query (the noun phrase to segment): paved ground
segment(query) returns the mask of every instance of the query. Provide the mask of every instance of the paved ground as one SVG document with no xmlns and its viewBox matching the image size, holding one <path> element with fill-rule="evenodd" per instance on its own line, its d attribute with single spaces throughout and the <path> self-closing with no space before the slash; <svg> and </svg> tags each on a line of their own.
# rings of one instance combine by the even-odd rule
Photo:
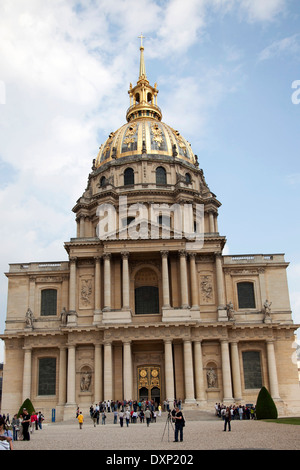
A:
<svg viewBox="0 0 300 470">
<path fill-rule="evenodd" d="M 300 450 L 300 426 L 271 423 L 253 420 L 242 421 L 234 420 L 231 424 L 231 432 L 223 432 L 223 420 L 215 417 L 213 413 L 196 411 L 185 411 L 186 425 L 184 429 L 184 442 L 174 443 L 174 430 L 168 422 L 166 413 L 157 418 L 157 423 L 151 423 L 149 427 L 142 423 L 130 424 L 121 428 L 119 424 L 113 424 L 112 414 L 107 414 L 106 424 L 94 426 L 89 416 L 85 416 L 85 421 L 81 430 L 76 419 L 61 423 L 45 423 L 42 430 L 34 431 L 29 442 L 18 441 L 14 443 L 14 450 L 110 450 L 129 451 L 144 450 L 155 452 L 161 450 L 168 452 L 194 450 L 228 450 L 251 449 L 278 450 Z"/>
</svg>

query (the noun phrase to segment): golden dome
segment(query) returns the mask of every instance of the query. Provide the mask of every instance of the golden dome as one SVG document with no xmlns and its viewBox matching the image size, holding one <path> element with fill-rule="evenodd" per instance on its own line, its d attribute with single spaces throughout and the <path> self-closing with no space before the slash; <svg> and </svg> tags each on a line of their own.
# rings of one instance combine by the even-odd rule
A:
<svg viewBox="0 0 300 470">
<path fill-rule="evenodd" d="M 160 108 L 157 105 L 157 96 L 158 92 L 157 85 L 151 86 L 146 76 L 144 57 L 144 48 L 141 42 L 140 53 L 140 65 L 139 78 L 135 87 L 130 84 L 130 88 L 128 92 L 130 97 L 130 106 L 127 111 L 126 116 L 128 122 L 116 131 L 111 133 L 105 143 L 101 145 L 98 155 L 95 161 L 95 168 L 99 167 L 105 163 L 125 157 L 135 156 L 164 156 L 182 159 L 192 164 L 196 164 L 196 158 L 192 151 L 190 144 L 182 137 L 180 133 L 161 121 L 162 115 Z"/>
<path fill-rule="evenodd" d="M 137 155 L 158 156 L 166 156 L 179 158 L 195 165 L 196 159 L 189 143 L 181 136 L 179 132 L 173 129 L 165 123 L 154 120 L 150 118 L 141 118 L 143 119 L 134 120 L 124 125 L 115 132 L 111 133 L 106 141 L 100 148 L 95 164 L 96 168 L 107 162 L 125 157 Z"/>
</svg>

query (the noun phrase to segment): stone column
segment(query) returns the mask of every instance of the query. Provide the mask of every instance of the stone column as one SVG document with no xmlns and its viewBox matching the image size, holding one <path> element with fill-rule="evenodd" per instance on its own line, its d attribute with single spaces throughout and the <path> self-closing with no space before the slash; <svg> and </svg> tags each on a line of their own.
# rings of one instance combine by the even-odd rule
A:
<svg viewBox="0 0 300 470">
<path fill-rule="evenodd" d="M 70 267 L 69 286 L 69 313 L 72 313 L 71 314 L 76 312 L 76 262 L 77 258 L 75 256 L 74 258 L 70 258 L 69 263 Z"/>
<path fill-rule="evenodd" d="M 195 377 L 196 399 L 198 401 L 206 401 L 205 386 L 204 377 L 203 373 L 203 369 L 202 348 L 201 341 L 199 340 L 194 342 L 194 361 Z"/>
<path fill-rule="evenodd" d="M 102 344 L 98 343 L 95 343 L 94 348 L 95 348 L 94 353 L 94 370 L 95 368 L 94 376 L 95 380 L 94 381 L 94 400 L 97 404 L 98 403 L 103 400 L 102 389 L 102 369 L 103 371 L 102 364 Z"/>
<path fill-rule="evenodd" d="M 165 348 L 165 374 L 166 394 L 166 398 L 170 403 L 171 405 L 173 402 L 175 397 L 174 380 L 173 359 L 172 342 L 171 340 L 165 340 L 164 344 Z"/>
<path fill-rule="evenodd" d="M 104 399 L 105 401 L 112 400 L 113 396 L 112 383 L 112 378 L 113 374 L 112 367 L 112 344 L 111 342 L 108 342 L 104 343 Z"/>
<path fill-rule="evenodd" d="M 74 405 L 76 402 L 75 386 L 76 374 L 76 349 L 75 345 L 68 345 L 68 362 L 67 383 L 67 405 Z"/>
<path fill-rule="evenodd" d="M 197 278 L 196 263 L 195 259 L 197 254 L 193 253 L 189 253 L 190 263 L 190 269 L 191 283 L 192 303 L 192 309 L 199 309 L 199 298 L 198 291 Z"/>
<path fill-rule="evenodd" d="M 216 255 L 216 277 L 217 285 L 218 307 L 218 321 L 227 321 L 228 319 L 226 309 L 225 292 L 223 274 L 222 260 L 222 256 L 219 252 Z"/>
<path fill-rule="evenodd" d="M 228 402 L 232 403 L 233 402 L 232 391 L 231 376 L 231 372 L 229 352 L 229 348 L 228 341 L 226 340 L 222 340 L 221 343 L 221 351 L 222 367 L 223 389 L 223 402 Z"/>
<path fill-rule="evenodd" d="M 179 253 L 180 259 L 180 271 L 181 291 L 181 300 L 182 308 L 189 308 L 188 295 L 188 291 L 187 272 L 186 251 L 182 249 Z"/>
<path fill-rule="evenodd" d="M 32 349 L 29 347 L 25 347 L 24 350 L 24 354 L 23 375 L 23 393 L 22 398 L 24 402 L 27 398 L 31 399 L 31 386 L 32 364 Z"/>
<path fill-rule="evenodd" d="M 111 253 L 107 253 L 103 255 L 104 263 L 104 310 L 108 311 L 111 310 Z"/>
<path fill-rule="evenodd" d="M 80 225 L 79 234 L 80 238 L 86 237 L 85 236 L 85 216 L 81 215 L 80 218 Z"/>
<path fill-rule="evenodd" d="M 215 213 L 214 221 L 215 223 L 215 232 L 217 233 L 219 232 L 218 225 L 218 213 Z"/>
<path fill-rule="evenodd" d="M 240 401 L 242 398 L 241 376 L 239 359 L 238 344 L 237 342 L 231 342 L 231 348 L 232 370 L 233 390 L 233 394 L 235 401 Z"/>
<path fill-rule="evenodd" d="M 166 308 L 170 307 L 170 300 L 169 279 L 168 260 L 168 256 L 169 252 L 167 251 L 161 251 L 162 261 L 162 274 L 163 294 L 163 307 L 167 307 Z"/>
<path fill-rule="evenodd" d="M 269 379 L 270 389 L 270 393 L 273 399 L 280 399 L 278 384 L 277 370 L 276 365 L 276 361 L 274 347 L 274 341 L 270 340 L 268 341 L 267 342 L 267 355 L 268 369 Z"/>
<path fill-rule="evenodd" d="M 214 214 L 211 210 L 209 213 L 209 232 L 211 233 L 215 233 L 214 218 Z"/>
<path fill-rule="evenodd" d="M 129 310 L 130 306 L 129 307 L 130 301 L 130 295 L 129 290 L 130 286 L 129 277 L 129 266 L 128 262 L 129 252 L 123 252 L 121 253 L 122 257 L 122 283 L 123 309 L 125 310 Z"/>
<path fill-rule="evenodd" d="M 123 344 L 123 374 L 124 400 L 128 401 L 133 399 L 132 398 L 132 367 L 131 346 L 131 341 L 125 341 Z"/>
<path fill-rule="evenodd" d="M 194 386 L 193 360 L 192 351 L 192 344 L 190 340 L 185 340 L 184 343 L 184 368 L 185 390 L 185 403 L 195 403 Z"/>
<path fill-rule="evenodd" d="M 59 365 L 59 374 L 58 395 L 58 404 L 61 405 L 65 405 L 67 400 L 67 348 L 68 347 L 64 346 L 60 348 Z"/>
<path fill-rule="evenodd" d="M 101 257 L 95 257 L 95 311 L 99 312 L 100 310 L 101 312 Z"/>
<path fill-rule="evenodd" d="M 101 323 L 102 318 L 101 303 L 101 257 L 95 257 L 95 283 L 94 287 L 95 291 L 95 300 L 94 319 L 94 324 Z"/>
</svg>

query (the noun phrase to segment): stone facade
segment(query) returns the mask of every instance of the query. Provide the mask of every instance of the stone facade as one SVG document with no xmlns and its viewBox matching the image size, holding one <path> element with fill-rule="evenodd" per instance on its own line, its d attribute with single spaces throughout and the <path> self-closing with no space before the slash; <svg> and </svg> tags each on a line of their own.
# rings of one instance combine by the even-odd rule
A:
<svg viewBox="0 0 300 470">
<path fill-rule="evenodd" d="M 76 215 L 77 237 L 65 243 L 68 261 L 10 265 L 6 327 L 2 337 L 5 341 L 5 356 L 2 409 L 12 414 L 16 412 L 24 399 L 29 397 L 37 408 L 48 414 L 55 408 L 57 419 L 73 417 L 77 405 L 84 409 L 101 400 L 129 400 L 152 399 L 158 402 L 181 398 L 186 405 L 212 409 L 214 403 L 255 403 L 261 385 L 268 388 L 281 414 L 300 413 L 297 365 L 292 361 L 295 326 L 292 319 L 286 275 L 287 262 L 282 254 L 262 255 L 228 256 L 222 254 L 227 239 L 219 233 L 217 220 L 220 203 L 208 187 L 198 161 L 187 142 L 178 132 L 161 122 L 161 112 L 157 105 L 157 88 L 150 86 L 144 71 L 143 50 L 141 45 L 141 74 L 136 86 L 129 89 L 131 105 L 127 113 L 127 124 L 109 136 L 93 163 L 87 187 L 73 209 Z M 180 225 L 192 213 L 192 230 L 182 232 Z M 199 206 L 202 210 L 201 217 L 196 217 Z M 99 233 L 101 222 L 106 234 Z"/>
</svg>

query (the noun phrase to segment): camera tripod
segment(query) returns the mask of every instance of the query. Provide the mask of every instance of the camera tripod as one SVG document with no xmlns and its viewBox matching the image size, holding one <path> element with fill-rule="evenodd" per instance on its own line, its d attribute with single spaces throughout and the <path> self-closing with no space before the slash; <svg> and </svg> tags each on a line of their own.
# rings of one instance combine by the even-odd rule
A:
<svg viewBox="0 0 300 470">
<path fill-rule="evenodd" d="M 168 414 L 165 425 L 162 437 L 162 441 L 163 440 L 166 429 L 168 430 L 168 441 L 169 443 L 169 438 L 170 426 L 171 424 L 171 427 L 174 431 L 174 428 L 172 420 L 172 416 L 171 411 L 168 411 Z"/>
</svg>

